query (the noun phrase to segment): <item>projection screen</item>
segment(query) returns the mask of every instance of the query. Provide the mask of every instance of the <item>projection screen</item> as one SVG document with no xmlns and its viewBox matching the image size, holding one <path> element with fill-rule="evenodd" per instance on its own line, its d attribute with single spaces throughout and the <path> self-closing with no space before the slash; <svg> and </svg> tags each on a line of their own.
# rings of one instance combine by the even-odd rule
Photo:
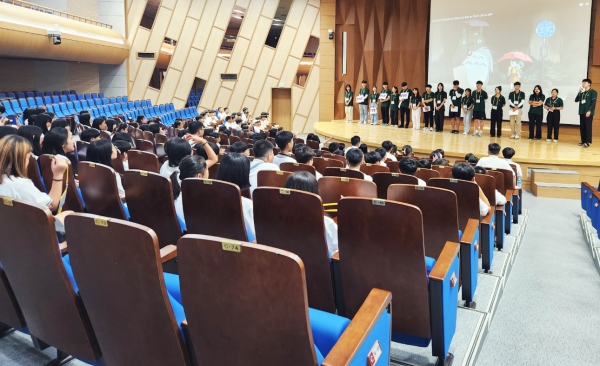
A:
<svg viewBox="0 0 600 366">
<path fill-rule="evenodd" d="M 528 99 L 535 85 L 541 85 L 544 96 L 549 97 L 552 88 L 557 88 L 565 106 L 561 116 L 561 123 L 578 125 L 577 106 L 574 100 L 583 78 L 587 78 L 592 1 L 554 0 L 506 0 L 502 1 L 466 0 L 460 1 L 432 0 L 430 18 L 428 80 L 434 90 L 439 82 L 443 83 L 447 92 L 451 89 L 453 80 L 459 80 L 461 88 L 475 88 L 477 80 L 481 80 L 489 96 L 486 106 L 486 115 L 489 120 L 491 108 L 490 100 L 496 86 L 502 86 L 502 93 L 507 99 L 515 81 L 520 81 L 522 90 Z M 523 120 L 527 121 L 528 104 L 523 108 Z M 508 104 L 503 111 L 504 120 L 508 120 Z"/>
</svg>

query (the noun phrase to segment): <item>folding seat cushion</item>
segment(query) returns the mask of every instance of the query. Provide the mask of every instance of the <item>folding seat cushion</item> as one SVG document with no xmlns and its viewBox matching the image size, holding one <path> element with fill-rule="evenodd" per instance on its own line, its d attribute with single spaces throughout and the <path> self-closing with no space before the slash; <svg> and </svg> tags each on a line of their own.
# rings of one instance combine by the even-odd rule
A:
<svg viewBox="0 0 600 366">
<path fill-rule="evenodd" d="M 35 98 L 35 104 L 38 106 L 44 106 L 45 104 L 43 100 L 43 97 L 37 96 Z"/>
<path fill-rule="evenodd" d="M 17 114 L 22 114 L 23 112 L 23 108 L 20 106 L 18 101 L 14 99 L 13 98 L 10 102 L 12 111 Z"/>
<path fill-rule="evenodd" d="M 19 105 L 23 111 L 28 108 L 30 108 L 28 104 L 28 103 L 27 99 L 23 98 L 24 99 L 19 99 Z"/>
<path fill-rule="evenodd" d="M 81 105 L 84 110 L 89 110 L 90 108 L 89 103 L 88 105 L 88 100 L 84 99 L 83 99 L 79 101 Z"/>
<path fill-rule="evenodd" d="M 95 101 L 94 99 L 88 99 L 87 102 L 89 107 L 91 108 L 96 106 Z"/>
<path fill-rule="evenodd" d="M 94 103 L 96 106 L 100 106 L 104 104 L 103 103 L 102 99 L 98 98 L 94 98 Z"/>
</svg>

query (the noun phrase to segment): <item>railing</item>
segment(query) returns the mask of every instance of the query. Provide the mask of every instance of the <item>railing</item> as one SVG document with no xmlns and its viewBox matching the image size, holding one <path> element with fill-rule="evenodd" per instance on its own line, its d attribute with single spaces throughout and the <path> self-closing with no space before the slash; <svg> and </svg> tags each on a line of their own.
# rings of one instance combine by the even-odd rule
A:
<svg viewBox="0 0 600 366">
<path fill-rule="evenodd" d="M 112 25 L 111 25 L 75 15 L 61 11 L 60 11 L 24 1 L 16 0 L 0 0 L 0 2 L 14 5 L 33 10 L 70 19 L 98 26 L 105 28 L 112 29 Z"/>
</svg>

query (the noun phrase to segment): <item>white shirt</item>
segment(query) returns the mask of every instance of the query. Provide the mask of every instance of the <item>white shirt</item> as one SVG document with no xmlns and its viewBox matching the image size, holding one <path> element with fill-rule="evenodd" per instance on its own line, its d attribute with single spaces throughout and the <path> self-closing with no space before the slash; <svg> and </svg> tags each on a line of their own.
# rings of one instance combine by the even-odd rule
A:
<svg viewBox="0 0 600 366">
<path fill-rule="evenodd" d="M 324 216 L 325 231 L 327 244 L 329 253 L 329 257 L 339 250 L 338 243 L 338 227 L 334 220 L 328 216 Z"/>
<path fill-rule="evenodd" d="M 418 180 L 418 184 L 416 185 L 421 186 L 426 186 L 426 182 L 423 180 L 419 178 L 417 178 Z"/>
<path fill-rule="evenodd" d="M 516 163 L 510 159 L 505 159 L 507 158 L 503 159 L 506 161 L 510 164 L 514 164 L 516 167 L 517 173 L 517 177 L 520 179 L 522 179 L 522 172 L 520 164 Z M 511 168 L 512 170 L 512 167 Z"/>
<path fill-rule="evenodd" d="M 349 146 L 351 147 L 347 147 L 344 151 L 344 155 L 346 155 L 346 154 L 350 149 L 355 148 L 359 149 L 359 146 Z"/>
<path fill-rule="evenodd" d="M 183 207 L 182 200 L 182 195 L 181 191 L 179 195 L 174 201 L 174 205 L 176 212 L 177 215 L 185 225 L 185 220 Z"/>
<path fill-rule="evenodd" d="M 259 133 L 261 132 L 261 128 L 258 126 L 253 126 L 252 129 L 253 127 L 253 132 L 255 133 Z"/>
<path fill-rule="evenodd" d="M 509 172 L 513 172 L 512 168 L 509 163 L 505 160 L 500 158 L 496 155 L 489 155 L 491 156 L 483 157 L 478 161 L 477 166 L 495 168 L 505 169 L 511 171 Z"/>
<path fill-rule="evenodd" d="M 290 156 L 286 154 L 282 153 L 280 153 L 274 156 L 273 164 L 277 165 L 279 167 L 281 163 L 288 162 L 296 163 L 296 160 Z"/>
<path fill-rule="evenodd" d="M 258 172 L 265 170 L 270 171 L 275 171 L 280 170 L 278 166 L 272 163 L 268 163 L 264 161 L 259 159 L 255 159 L 255 160 L 251 162 L 250 167 L 249 179 L 250 183 L 250 189 L 251 195 L 257 186 L 257 176 Z"/>
<path fill-rule="evenodd" d="M 161 167 L 159 172 L 160 174 L 161 175 L 168 178 L 172 175 L 172 173 L 178 170 L 178 168 L 177 166 L 173 167 L 169 166 L 169 160 L 166 160 Z"/>
<path fill-rule="evenodd" d="M 382 166 L 387 167 L 387 164 L 383 161 L 379 161 L 379 165 Z"/>
<path fill-rule="evenodd" d="M 316 172 L 316 178 L 318 181 L 321 177 L 322 179 L 322 174 L 317 171 Z"/>
<path fill-rule="evenodd" d="M 244 123 L 246 122 L 247 118 L 245 114 L 242 114 L 241 118 Z"/>
<path fill-rule="evenodd" d="M 120 197 L 125 197 L 125 191 L 122 185 L 122 182 L 121 177 L 119 173 L 115 171 L 115 175 L 117 187 L 118 189 L 118 193 Z"/>
<path fill-rule="evenodd" d="M 507 202 L 506 197 L 503 195 L 497 190 L 495 190 L 495 200 L 496 200 L 495 204 L 498 205 L 505 205 Z"/>
<path fill-rule="evenodd" d="M 124 171 L 128 171 L 129 169 L 128 161 L 123 161 L 123 165 Z"/>
<path fill-rule="evenodd" d="M 234 122 L 229 122 L 225 123 L 225 125 L 228 129 L 232 130 L 236 130 L 241 131 L 241 127 L 236 123 Z"/>
<path fill-rule="evenodd" d="M 479 198 L 479 202 L 480 216 L 483 217 L 487 216 L 487 215 L 489 211 L 489 207 L 485 202 L 480 199 Z"/>
<path fill-rule="evenodd" d="M 253 204 L 252 200 L 245 197 L 241 197 L 242 203 L 242 210 L 246 231 L 248 238 L 249 243 L 256 240 L 255 229 L 254 225 Z"/>
<path fill-rule="evenodd" d="M 387 158 L 393 161 L 397 161 L 397 158 L 393 155 L 388 152 L 386 154 L 386 158 Z"/>
<path fill-rule="evenodd" d="M 0 185 L 0 196 L 4 196 L 24 201 L 31 204 L 35 204 L 44 207 L 48 207 L 52 202 L 52 200 L 48 194 L 42 192 L 36 188 L 32 180 L 25 178 L 3 175 L 2 178 L 2 182 Z"/>
</svg>

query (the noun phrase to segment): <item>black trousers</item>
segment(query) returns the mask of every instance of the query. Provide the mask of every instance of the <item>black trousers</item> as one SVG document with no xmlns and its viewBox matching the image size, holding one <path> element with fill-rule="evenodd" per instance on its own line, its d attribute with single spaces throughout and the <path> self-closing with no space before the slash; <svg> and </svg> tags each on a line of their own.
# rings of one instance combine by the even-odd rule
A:
<svg viewBox="0 0 600 366">
<path fill-rule="evenodd" d="M 542 131 L 542 119 L 543 115 L 541 114 L 536 114 L 528 113 L 529 119 L 529 139 L 541 139 Z M 534 127 L 535 129 L 535 137 L 534 134 Z"/>
<path fill-rule="evenodd" d="M 435 127 L 436 131 L 440 132 L 443 131 L 444 123 L 444 116 L 445 108 L 438 109 L 440 110 L 435 111 Z"/>
<path fill-rule="evenodd" d="M 551 139 L 558 140 L 559 131 L 560 115 L 560 110 L 556 110 L 552 112 L 548 112 L 547 117 L 547 139 Z"/>
<path fill-rule="evenodd" d="M 592 121 L 593 117 L 590 113 L 590 116 L 586 118 L 585 114 L 581 114 L 580 117 L 580 128 L 581 142 L 584 143 L 591 143 L 592 141 Z"/>
<path fill-rule="evenodd" d="M 491 113 L 491 114 L 490 136 L 493 137 L 498 136 L 496 137 L 501 137 L 502 127 L 503 117 L 503 113 L 501 109 L 493 110 L 492 108 Z"/>
<path fill-rule="evenodd" d="M 400 107 L 400 127 L 403 127 L 408 128 L 410 124 L 410 111 L 409 107 Z M 406 126 L 405 123 L 405 114 L 406 116 Z"/>
<path fill-rule="evenodd" d="M 397 126 L 398 124 L 398 110 L 390 109 L 391 124 L 394 126 Z"/>
<path fill-rule="evenodd" d="M 433 111 L 431 110 L 428 112 L 424 112 L 424 127 L 430 128 L 428 127 L 434 127 L 433 116 Z"/>
<path fill-rule="evenodd" d="M 382 124 L 389 124 L 389 117 L 390 115 L 389 110 L 390 110 L 389 106 L 387 107 L 381 106 L 382 122 Z"/>
</svg>

